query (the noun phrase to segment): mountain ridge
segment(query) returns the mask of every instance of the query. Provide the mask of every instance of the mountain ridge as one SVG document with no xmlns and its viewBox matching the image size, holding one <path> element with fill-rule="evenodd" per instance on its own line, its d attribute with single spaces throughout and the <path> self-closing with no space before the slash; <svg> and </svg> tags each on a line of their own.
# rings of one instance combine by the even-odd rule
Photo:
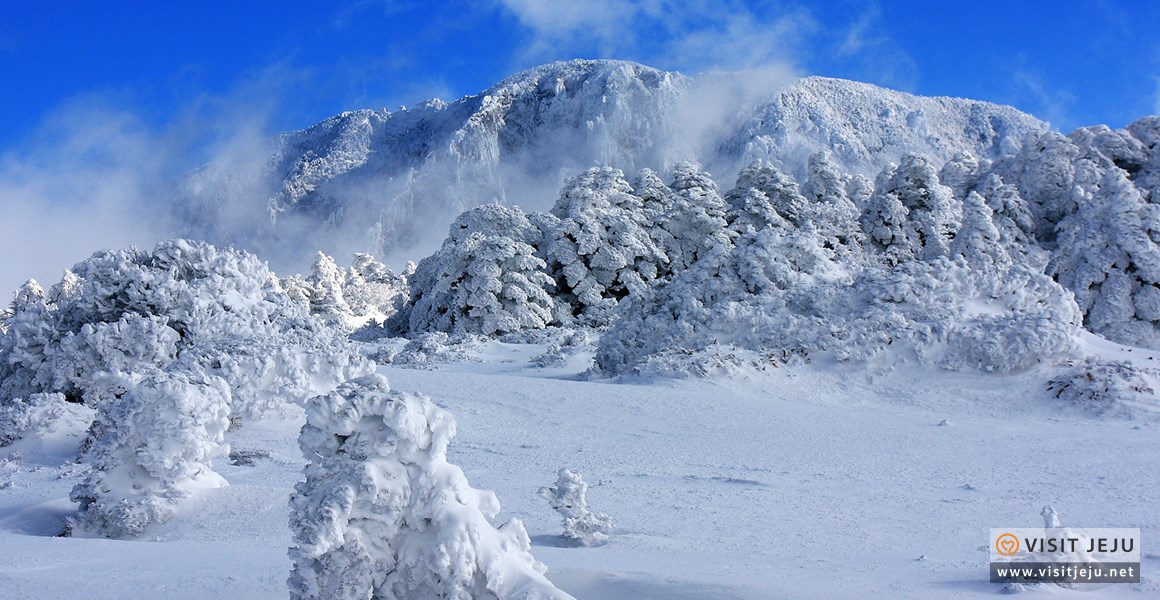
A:
<svg viewBox="0 0 1160 600">
<path fill-rule="evenodd" d="M 187 233 L 219 243 L 234 243 L 274 257 L 290 254 L 301 265 L 315 248 L 338 254 L 362 251 L 413 258 L 431 251 L 459 211 L 486 203 L 517 204 L 534 211 L 548 208 L 565 179 L 591 166 L 613 166 L 630 173 L 645 167 L 663 172 L 680 161 L 697 161 L 724 181 L 755 160 L 767 160 L 790 174 L 801 174 L 809 154 L 828 149 L 845 170 L 870 175 L 912 151 L 944 161 L 962 152 L 988 160 L 1016 153 L 1026 136 L 1048 130 L 1047 123 L 1007 106 L 966 99 L 916 96 L 862 83 L 824 77 L 788 78 L 751 72 L 684 75 L 626 61 L 574 60 L 547 64 L 515 74 L 479 93 L 450 102 L 434 99 L 401 111 L 363 109 L 343 112 L 305 129 L 280 134 L 260 173 L 237 174 L 227 165 L 213 165 L 195 175 L 186 190 Z"/>
</svg>

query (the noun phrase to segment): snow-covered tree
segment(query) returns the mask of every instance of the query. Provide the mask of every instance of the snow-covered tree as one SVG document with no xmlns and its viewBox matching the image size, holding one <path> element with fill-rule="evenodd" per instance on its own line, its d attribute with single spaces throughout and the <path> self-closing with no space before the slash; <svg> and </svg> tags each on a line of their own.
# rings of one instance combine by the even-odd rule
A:
<svg viewBox="0 0 1160 600">
<path fill-rule="evenodd" d="M 72 268 L 74 291 L 59 295 L 51 305 L 41 303 L 14 316 L 11 330 L 0 339 L 0 404 L 37 393 L 61 393 L 71 401 L 83 401 L 96 408 L 108 398 L 101 375 L 107 373 L 143 373 L 153 369 L 220 376 L 230 385 L 230 406 L 236 416 L 253 417 L 280 406 L 288 399 L 303 400 L 369 368 L 369 363 L 333 331 L 308 315 L 305 307 L 285 297 L 271 271 L 253 255 L 232 249 L 219 250 L 205 243 L 175 240 L 160 243 L 152 250 L 101 251 Z"/>
<path fill-rule="evenodd" d="M 554 227 L 546 231 L 541 251 L 557 284 L 556 297 L 572 308 L 573 313 L 599 322 L 605 319 L 613 306 L 624 296 L 642 293 L 650 281 L 657 279 L 670 268 L 668 255 L 655 241 L 649 230 L 643 203 L 619 170 L 608 168 L 593 168 L 571 179 L 565 186 L 551 213 L 557 220 Z M 656 206 L 663 206 L 665 199 L 653 199 Z"/>
<path fill-rule="evenodd" d="M 18 288 L 9 307 L 10 313 L 16 313 L 25 310 L 33 305 L 42 304 L 46 301 L 46 295 L 42 286 L 34 279 L 29 279 Z"/>
<path fill-rule="evenodd" d="M 861 216 L 861 224 L 866 237 L 875 249 L 880 250 L 889 264 L 896 264 L 915 259 L 916 253 L 915 242 L 911 237 L 908 222 L 909 211 L 904 205 L 898 195 L 893 193 L 875 193 L 868 199 L 866 207 Z M 885 188 L 888 176 L 892 171 L 888 169 L 879 174 L 879 187 Z"/>
<path fill-rule="evenodd" d="M 799 226 L 806 213 L 805 200 L 801 195 L 795 182 L 768 163 L 758 161 L 745 168 L 739 173 L 734 189 L 725 194 L 724 199 L 728 207 L 726 217 L 729 227 L 740 234 L 750 233 L 769 227 L 781 227 L 790 228 Z"/>
<path fill-rule="evenodd" d="M 1035 238 L 1042 243 L 1053 244 L 1056 236 L 1056 226 L 1067 216 L 1075 212 L 1081 199 L 1077 194 L 1075 177 L 1076 173 L 1075 163 L 1081 153 L 1077 146 L 1059 133 L 1051 131 L 1027 138 L 1017 156 L 995 165 L 995 170 L 1004 180 L 1017 188 L 1021 197 L 1027 200 L 1035 219 Z"/>
<path fill-rule="evenodd" d="M 347 269 L 343 282 L 343 295 L 348 304 L 352 317 L 357 320 L 368 319 L 383 321 L 399 310 L 407 299 L 407 274 L 396 275 L 382 263 L 377 261 L 368 253 L 355 253 L 351 266 Z"/>
<path fill-rule="evenodd" d="M 938 173 L 940 183 L 950 188 L 957 200 L 963 200 L 969 192 L 975 189 L 981 175 L 989 165 L 985 163 L 981 164 L 976 157 L 968 153 L 960 153 L 953 157 L 942 166 Z"/>
<path fill-rule="evenodd" d="M 85 403 L 97 412 L 81 458 L 93 467 L 89 476 L 72 494 L 81 507 L 73 529 L 109 536 L 135 535 L 150 523 L 163 522 L 190 489 L 221 484 L 208 465 L 221 448 L 222 436 L 232 418 L 255 418 L 331 389 L 341 381 L 368 372 L 372 366 L 343 338 L 307 313 L 307 307 L 287 297 L 266 265 L 248 253 L 182 239 L 159 243 L 153 250 L 102 251 L 77 264 L 50 293 L 51 303 L 31 302 L 9 320 L 10 328 L 0 339 L 0 438 L 8 442 L 36 427 L 35 420 L 59 415 L 60 400 Z"/>
<path fill-rule="evenodd" d="M 668 271 L 674 274 L 688 268 L 701 256 L 720 246 L 729 246 L 732 236 L 725 220 L 729 207 L 721 197 L 710 175 L 695 163 L 683 162 L 677 164 L 670 173 L 672 180 L 669 186 L 672 191 L 670 208 L 659 220 L 650 225 L 665 230 L 668 244 L 661 249 L 668 260 Z M 779 200 L 771 198 L 777 209 Z M 786 205 L 778 210 L 790 210 Z"/>
<path fill-rule="evenodd" d="M 539 489 L 539 494 L 547 500 L 552 508 L 563 517 L 564 538 L 577 545 L 590 546 L 604 542 L 613 529 L 613 524 L 609 515 L 594 512 L 588 508 L 586 496 L 589 484 L 584 482 L 580 474 L 565 468 L 560 468 L 557 480 L 553 485 Z"/>
<path fill-rule="evenodd" d="M 452 225 L 448 237 L 439 251 L 420 262 L 410 282 L 410 302 L 395 318 L 404 330 L 415 334 L 427 332 L 470 333 L 496 335 L 546 327 L 562 316 L 550 292 L 556 282 L 545 272 L 546 264 L 537 255 L 533 244 L 542 235 L 521 210 L 497 205 L 485 205 L 461 214 Z"/>
<path fill-rule="evenodd" d="M 869 238 L 886 256 L 889 261 L 896 263 L 916 259 L 926 260 L 949 255 L 951 237 L 958 224 L 958 212 L 951 189 L 939 183 L 937 173 L 928 159 L 917 155 L 906 155 L 898 167 L 888 167 L 879 175 L 875 192 L 862 216 L 863 229 Z"/>
<path fill-rule="evenodd" d="M 312 272 L 309 280 L 309 295 L 311 312 L 336 322 L 343 322 L 345 316 L 351 314 L 351 308 L 348 304 L 343 293 L 345 274 L 332 257 L 320 251 L 316 254 L 312 267 Z"/>
<path fill-rule="evenodd" d="M 1000 233 L 992 221 L 992 212 L 982 196 L 973 191 L 968 193 L 963 203 L 961 225 L 952 243 L 952 254 L 964 257 L 968 264 L 975 268 L 992 271 L 1011 265 L 1011 259 L 1001 241 Z"/>
<path fill-rule="evenodd" d="M 392 391 L 381 374 L 351 380 L 330 394 L 312 399 L 307 408 L 307 421 L 298 439 L 306 461 L 305 478 L 292 495 L 290 524 L 295 544 L 290 550 L 293 567 L 289 583 L 292 598 L 375 599 L 401 598 L 526 600 L 571 598 L 544 578 L 544 566 L 532 559 L 527 531 L 516 518 L 497 528 L 489 522 L 501 510 L 494 493 L 472 489 L 460 468 L 447 462 L 447 447 L 455 432 L 454 417 L 424 397 Z"/>
<path fill-rule="evenodd" d="M 1153 316 L 1160 312 L 1155 301 L 1160 296 L 1153 291 L 1160 283 L 1160 237 L 1160 205 L 1146 203 L 1121 169 L 1113 167 L 1105 170 L 1097 184 L 1085 186 L 1088 199 L 1078 205 L 1077 211 L 1059 223 L 1055 250 L 1048 268 L 1050 273 L 1075 294 L 1076 301 L 1085 314 L 1085 327 L 1116 340 L 1156 348 L 1160 347 L 1160 339 Z"/>
<path fill-rule="evenodd" d="M 83 458 L 92 467 L 84 481 L 73 488 L 69 498 L 80 505 L 80 511 L 67 522 L 72 535 L 93 535 L 120 538 L 141 535 L 149 525 L 165 523 L 174 513 L 178 504 L 197 490 L 218 488 L 226 485 L 225 480 L 211 469 L 213 459 L 227 455 L 229 448 L 224 443 L 224 435 L 230 423 L 229 388 L 224 379 L 155 371 L 134 384 L 132 376 L 118 376 L 123 387 L 119 396 L 109 401 L 92 425 Z"/>
<path fill-rule="evenodd" d="M 1038 245 L 1035 240 L 1035 224 L 1030 208 L 1015 186 L 1004 183 L 999 175 L 992 173 L 984 177 L 975 190 L 985 199 L 987 205 L 992 211 L 992 219 L 1000 234 L 1001 241 L 1009 253 L 1026 254 Z"/>
<path fill-rule="evenodd" d="M 823 246 L 833 252 L 843 255 L 860 254 L 863 235 L 858 224 L 859 210 L 847 191 L 848 178 L 842 175 L 828 150 L 810 155 L 807 165 L 808 175 L 800 190 L 808 203 L 810 220 Z"/>
</svg>

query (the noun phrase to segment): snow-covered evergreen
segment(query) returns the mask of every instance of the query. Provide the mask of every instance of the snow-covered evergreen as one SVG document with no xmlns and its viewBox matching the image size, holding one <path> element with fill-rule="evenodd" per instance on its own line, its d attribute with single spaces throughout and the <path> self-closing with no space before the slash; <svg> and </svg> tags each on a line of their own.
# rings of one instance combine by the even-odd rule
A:
<svg viewBox="0 0 1160 600">
<path fill-rule="evenodd" d="M 597 322 L 606 321 L 610 309 L 622 297 L 643 292 L 648 283 L 669 270 L 670 257 L 657 241 L 648 218 L 656 212 L 645 211 L 644 199 L 637 196 L 622 172 L 611 168 L 593 168 L 571 179 L 565 186 L 550 213 L 555 219 L 546 231 L 540 251 L 547 260 L 548 270 L 556 282 L 559 296 L 572 313 Z M 661 185 L 650 189 L 656 193 L 654 211 L 671 202 L 668 191 Z M 645 184 L 656 183 L 645 173 Z"/>
<path fill-rule="evenodd" d="M 461 469 L 447 462 L 447 447 L 456 431 L 453 417 L 424 397 L 391 391 L 387 380 L 379 374 L 348 381 L 331 394 L 311 399 L 299 441 L 307 462 L 304 481 L 298 484 L 291 500 L 291 527 L 296 545 L 289 550 L 294 567 L 289 582 L 292 598 L 378 599 L 399 598 L 527 600 L 572 598 L 552 585 L 544 576 L 545 567 L 531 557 L 529 537 L 521 523 L 514 519 L 497 528 L 489 522 L 501 510 L 494 493 L 472 489 Z"/>
<path fill-rule="evenodd" d="M 550 292 L 555 283 L 546 272 L 546 263 L 537 256 L 535 247 L 541 236 L 540 232 L 519 209 L 493 205 L 486 205 L 464 213 L 452 225 L 449 236 L 438 252 L 420 262 L 411 278 L 410 301 L 396 317 L 399 327 L 414 333 L 438 331 L 495 335 L 545 327 L 563 316 Z"/>
<path fill-rule="evenodd" d="M 281 280 L 282 287 L 291 298 L 308 305 L 311 313 L 319 316 L 334 325 L 348 329 L 355 329 L 372 321 L 382 323 L 399 310 L 407 300 L 407 279 L 413 270 L 413 265 L 409 266 L 407 271 L 397 275 L 369 254 L 356 253 L 350 266 L 344 270 L 340 267 L 334 258 L 322 252 L 317 252 L 309 276 L 291 275 Z"/>
</svg>

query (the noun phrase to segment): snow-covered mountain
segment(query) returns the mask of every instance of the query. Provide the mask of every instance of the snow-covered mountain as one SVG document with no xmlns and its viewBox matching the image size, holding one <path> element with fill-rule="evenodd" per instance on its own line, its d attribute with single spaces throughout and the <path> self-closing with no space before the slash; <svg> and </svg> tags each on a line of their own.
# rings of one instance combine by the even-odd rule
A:
<svg viewBox="0 0 1160 600">
<path fill-rule="evenodd" d="M 360 110 L 343 113 L 304 130 L 281 135 L 262 172 L 242 172 L 228 164 L 208 165 L 186 185 L 188 233 L 214 241 L 236 243 L 275 257 L 286 256 L 302 264 L 316 248 L 342 254 L 360 250 L 416 258 L 434 249 L 454 217 L 467 208 L 495 201 L 540 211 L 551 206 L 564 179 L 594 165 L 614 166 L 630 173 L 645 167 L 663 172 L 679 161 L 696 160 L 724 182 L 753 160 L 766 159 L 791 174 L 801 175 L 808 154 L 828 148 L 844 170 L 871 175 L 909 151 L 944 160 L 962 152 L 986 159 L 1014 154 L 1028 134 L 1048 129 L 1046 123 L 1012 108 L 971 100 L 919 97 L 860 83 L 825 78 L 781 79 L 750 72 L 714 73 L 691 77 L 629 62 L 577 60 L 550 64 L 519 73 L 478 94 L 447 103 L 436 99 L 402 111 Z"/>
</svg>

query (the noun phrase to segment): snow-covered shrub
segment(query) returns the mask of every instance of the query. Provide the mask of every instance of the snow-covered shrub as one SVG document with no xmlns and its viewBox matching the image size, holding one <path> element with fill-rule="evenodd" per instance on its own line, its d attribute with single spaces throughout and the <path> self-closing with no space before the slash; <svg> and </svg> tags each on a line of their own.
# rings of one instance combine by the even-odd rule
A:
<svg viewBox="0 0 1160 600">
<path fill-rule="evenodd" d="M 292 498 L 290 525 L 296 545 L 289 550 L 294 567 L 289 582 L 292 598 L 364 599 L 369 598 L 428 598 L 559 599 L 571 597 L 555 588 L 543 575 L 545 568 L 530 555 L 530 541 L 521 523 L 514 519 L 497 529 L 489 522 L 501 509 L 494 493 L 472 489 L 461 469 L 446 460 L 447 447 L 456 430 L 453 417 L 424 397 L 391 391 L 385 377 L 372 375 L 346 382 L 333 393 L 310 400 L 299 442 L 308 464 Z"/>
<path fill-rule="evenodd" d="M 64 411 L 65 400 L 63 394 L 47 394 L 39 393 L 30 395 L 27 399 L 23 398 L 13 398 L 10 402 L 0 405 L 0 446 L 8 445 L 35 429 L 48 427 L 62 415 Z"/>
<path fill-rule="evenodd" d="M 1067 401 L 1097 414 L 1113 414 L 1130 410 L 1132 406 L 1151 400 L 1155 393 L 1147 378 L 1160 375 L 1157 371 L 1146 371 L 1126 361 L 1106 361 L 1093 357 L 1089 357 L 1082 361 L 1069 363 L 1060 374 L 1052 378 L 1047 385 L 1048 391 L 1055 397 Z"/>
<path fill-rule="evenodd" d="M 913 353 L 918 360 L 954 369 L 968 368 L 1005 371 L 1025 369 L 1055 355 L 1072 353 L 1079 314 L 1066 291 L 1041 273 L 1023 266 L 985 271 L 960 260 L 912 261 L 891 267 L 834 260 L 810 231 L 769 229 L 740 237 L 734 250 L 709 256 L 656 290 L 652 298 L 626 303 L 611 330 L 601 339 L 595 358 L 598 369 L 608 374 L 681 372 L 670 363 L 685 356 L 690 361 L 719 357 L 719 353 L 704 354 L 706 348 L 727 346 L 761 355 L 782 353 L 799 356 L 828 351 L 842 361 L 870 358 L 888 346 Z M 686 365 L 688 374 L 706 371 L 695 365 Z M 735 352 L 741 362 L 754 357 Z"/>
<path fill-rule="evenodd" d="M 227 482 L 211 469 L 213 459 L 228 455 L 228 447 L 222 440 L 230 423 L 229 388 L 222 378 L 211 376 L 193 376 L 155 371 L 133 385 L 124 377 L 126 388 L 119 397 L 107 402 L 91 427 L 83 458 L 92 467 L 84 481 L 73 488 L 69 498 L 80 505 L 79 513 L 69 519 L 69 529 L 75 535 L 99 535 L 116 538 L 140 535 L 149 525 L 163 523 L 171 517 L 179 503 L 197 490 L 223 487 Z"/>
<path fill-rule="evenodd" d="M 498 205 L 484 205 L 461 214 L 452 225 L 448 237 L 439 251 L 420 262 L 410 282 L 410 303 L 396 316 L 396 321 L 404 324 L 404 330 L 415 334 L 429 332 L 468 333 L 495 335 L 545 327 L 561 316 L 550 292 L 555 282 L 546 272 L 546 263 L 535 254 L 540 232 L 518 208 L 509 208 Z"/>
<path fill-rule="evenodd" d="M 577 545 L 590 546 L 604 542 L 613 529 L 613 523 L 608 515 L 591 511 L 588 507 L 586 497 L 588 485 L 579 474 L 566 468 L 561 468 L 558 473 L 558 479 L 553 485 L 539 489 L 539 494 L 547 500 L 552 508 L 563 516 L 564 538 Z"/>
<path fill-rule="evenodd" d="M 553 330 L 548 330 L 549 335 L 533 340 L 525 338 L 516 340 L 513 336 L 505 336 L 504 342 L 547 343 L 544 352 L 532 359 L 531 363 L 541 368 L 562 364 L 570 357 L 582 351 L 592 349 L 596 337 L 587 328 L 557 328 Z"/>
<path fill-rule="evenodd" d="M 472 360 L 482 346 L 481 337 L 471 334 L 459 334 L 451 335 L 441 332 L 433 332 L 414 335 L 402 349 L 390 356 L 390 364 L 415 368 L 429 368 L 433 365 L 441 363 Z"/>
<path fill-rule="evenodd" d="M 636 195 L 621 171 L 610 168 L 593 168 L 569 180 L 550 213 L 554 218 L 545 232 L 540 251 L 547 261 L 548 271 L 556 281 L 556 298 L 574 313 L 594 322 L 605 322 L 617 301 L 629 295 L 642 293 L 649 283 L 668 272 L 670 260 L 650 228 L 656 211 L 666 210 L 671 195 L 667 189 L 658 185 L 654 174 L 645 171 L 637 185 L 646 185 L 653 204 L 647 212 L 644 201 Z"/>
<path fill-rule="evenodd" d="M 336 332 L 308 314 L 306 307 L 288 298 L 267 266 L 251 254 L 231 249 L 220 250 L 200 242 L 176 240 L 159 243 L 153 250 L 102 251 L 76 265 L 49 294 L 51 301 L 31 303 L 8 319 L 10 330 L 0 337 L 0 407 L 38 393 L 61 393 L 70 401 L 80 401 L 97 408 L 118 395 L 106 385 L 110 378 L 126 377 L 130 388 L 142 375 L 153 371 L 182 372 L 198 377 L 219 376 L 229 384 L 228 402 L 235 416 L 254 417 L 283 405 L 287 399 L 299 401 L 332 388 L 349 377 L 364 373 L 371 367 Z"/>
</svg>

